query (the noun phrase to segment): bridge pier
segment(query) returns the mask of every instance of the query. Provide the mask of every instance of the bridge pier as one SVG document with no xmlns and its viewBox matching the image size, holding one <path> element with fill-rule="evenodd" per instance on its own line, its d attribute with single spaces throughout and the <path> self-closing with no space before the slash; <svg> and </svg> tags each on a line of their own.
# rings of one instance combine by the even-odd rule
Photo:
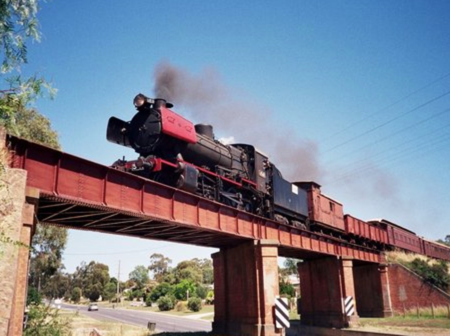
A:
<svg viewBox="0 0 450 336">
<path fill-rule="evenodd" d="M 388 273 L 388 264 L 384 263 L 380 264 L 362 264 L 354 267 L 356 294 L 356 300 L 358 303 L 358 311 L 360 316 L 369 317 L 388 317 L 393 316 L 390 288 Z"/>
<path fill-rule="evenodd" d="M 298 264 L 298 270 L 300 279 L 301 293 L 301 303 L 300 312 L 302 325 L 308 325 L 325 327 L 340 328 L 347 327 L 358 322 L 359 318 L 357 313 L 356 300 L 354 306 L 355 311 L 354 315 L 347 317 L 344 310 L 343 298 L 350 296 L 355 297 L 355 290 L 353 274 L 353 261 L 350 259 L 330 257 L 320 259 L 308 260 Z"/>
<path fill-rule="evenodd" d="M 279 293 L 278 264 L 278 241 L 262 240 L 248 242 L 235 247 L 223 249 L 212 255 L 214 268 L 215 312 L 213 326 L 213 333 L 224 335 L 253 336 L 268 336 L 281 335 L 283 330 L 275 328 L 273 313 L 275 298 Z"/>
<path fill-rule="evenodd" d="M 32 200 L 37 198 L 35 189 L 26 189 L 26 185 L 27 171 L 19 169 L 6 169 L 1 172 L 0 181 L 1 185 L 0 192 L 0 209 L 2 233 L 5 234 L 6 240 L 1 242 L 0 249 L 0 335 L 6 335 L 11 336 L 22 335 L 24 313 L 27 295 L 28 264 L 29 256 L 29 248 L 34 230 L 35 207 Z"/>
</svg>

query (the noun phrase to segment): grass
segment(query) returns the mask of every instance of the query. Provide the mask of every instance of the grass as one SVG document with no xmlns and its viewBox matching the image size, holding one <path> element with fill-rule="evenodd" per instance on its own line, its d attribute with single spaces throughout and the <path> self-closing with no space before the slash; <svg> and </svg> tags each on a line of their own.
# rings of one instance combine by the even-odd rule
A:
<svg viewBox="0 0 450 336">
<path fill-rule="evenodd" d="M 71 319 L 71 336 L 83 336 L 88 335 L 95 329 L 103 336 L 149 336 L 149 331 L 145 328 L 116 322 L 106 321 L 100 321 L 84 315 L 82 314 L 66 311 L 60 311 L 60 316 Z"/>
</svg>

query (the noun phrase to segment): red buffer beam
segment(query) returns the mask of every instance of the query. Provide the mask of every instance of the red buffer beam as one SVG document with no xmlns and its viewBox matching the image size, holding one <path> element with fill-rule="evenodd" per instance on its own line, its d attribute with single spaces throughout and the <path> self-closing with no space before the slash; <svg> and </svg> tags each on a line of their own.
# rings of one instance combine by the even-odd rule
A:
<svg viewBox="0 0 450 336">
<path fill-rule="evenodd" d="M 251 239 L 271 239 L 280 242 L 280 253 L 296 255 L 300 253 L 334 255 L 372 262 L 380 262 L 379 252 L 344 242 L 337 239 L 315 234 L 265 219 L 155 182 L 43 146 L 8 135 L 7 143 L 11 156 L 11 167 L 28 170 L 28 186 L 40 189 L 40 207 L 38 211 L 42 211 L 40 220 L 46 223 L 152 239 L 160 239 L 191 243 L 198 245 L 222 247 Z M 93 213 L 87 209 L 98 209 Z M 80 212 L 74 213 L 74 207 Z M 198 236 L 193 231 L 198 231 Z"/>
</svg>

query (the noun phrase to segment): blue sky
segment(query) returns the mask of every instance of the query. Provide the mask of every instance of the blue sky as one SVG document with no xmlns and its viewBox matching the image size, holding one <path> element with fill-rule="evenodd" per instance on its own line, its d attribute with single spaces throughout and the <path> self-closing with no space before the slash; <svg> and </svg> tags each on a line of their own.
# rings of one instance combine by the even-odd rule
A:
<svg viewBox="0 0 450 336">
<path fill-rule="evenodd" d="M 131 160 L 136 157 L 132 150 L 108 143 L 105 138 L 107 119 L 113 115 L 129 121 L 134 112 L 131 99 L 140 91 L 152 97 L 155 79 L 154 71 L 163 62 L 185 74 L 199 89 L 218 94 L 204 107 L 182 101 L 173 101 L 176 111 L 197 122 L 213 122 L 216 135 L 242 141 L 249 139 L 267 154 L 291 180 L 313 179 L 322 185 L 322 191 L 344 204 L 345 211 L 363 219 L 386 218 L 431 239 L 443 238 L 450 233 L 450 159 L 449 139 L 450 121 L 450 28 L 448 1 L 200 1 L 118 1 L 114 0 L 70 1 L 53 0 L 43 3 L 39 16 L 43 41 L 29 46 L 29 64 L 23 69 L 25 73 L 39 73 L 52 80 L 58 92 L 55 100 L 39 100 L 36 107 L 48 117 L 57 131 L 64 151 L 103 164 L 110 164 L 124 155 Z M 67 270 L 72 271 L 82 261 L 94 260 L 108 264 L 112 274 L 117 274 L 121 259 L 121 280 L 138 265 L 148 265 L 151 253 L 163 253 L 176 263 L 184 259 L 208 257 L 216 250 L 101 234 L 71 231 L 64 259 Z"/>
</svg>

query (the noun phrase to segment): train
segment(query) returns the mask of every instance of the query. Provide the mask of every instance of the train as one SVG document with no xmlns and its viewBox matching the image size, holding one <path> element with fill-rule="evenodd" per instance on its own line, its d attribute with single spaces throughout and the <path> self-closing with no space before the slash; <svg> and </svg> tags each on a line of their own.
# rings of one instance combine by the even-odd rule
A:
<svg viewBox="0 0 450 336">
<path fill-rule="evenodd" d="M 321 192 L 321 186 L 313 181 L 290 182 L 283 177 L 282 173 L 266 154 L 251 144 L 223 144 L 215 138 L 213 126 L 208 124 L 194 124 L 173 110 L 174 105 L 161 98 L 150 98 L 140 92 L 133 100 L 133 104 L 137 111 L 130 121 L 125 121 L 115 117 L 109 118 L 106 135 L 108 141 L 133 149 L 139 155 L 137 159 L 128 161 L 123 158 L 113 163 L 111 167 L 128 172 L 219 202 L 228 206 L 260 216 L 303 230 L 318 232 L 371 248 L 386 250 L 400 249 L 450 261 L 450 247 L 417 236 L 414 232 L 384 219 L 364 221 L 345 213 L 342 204 Z"/>
</svg>

